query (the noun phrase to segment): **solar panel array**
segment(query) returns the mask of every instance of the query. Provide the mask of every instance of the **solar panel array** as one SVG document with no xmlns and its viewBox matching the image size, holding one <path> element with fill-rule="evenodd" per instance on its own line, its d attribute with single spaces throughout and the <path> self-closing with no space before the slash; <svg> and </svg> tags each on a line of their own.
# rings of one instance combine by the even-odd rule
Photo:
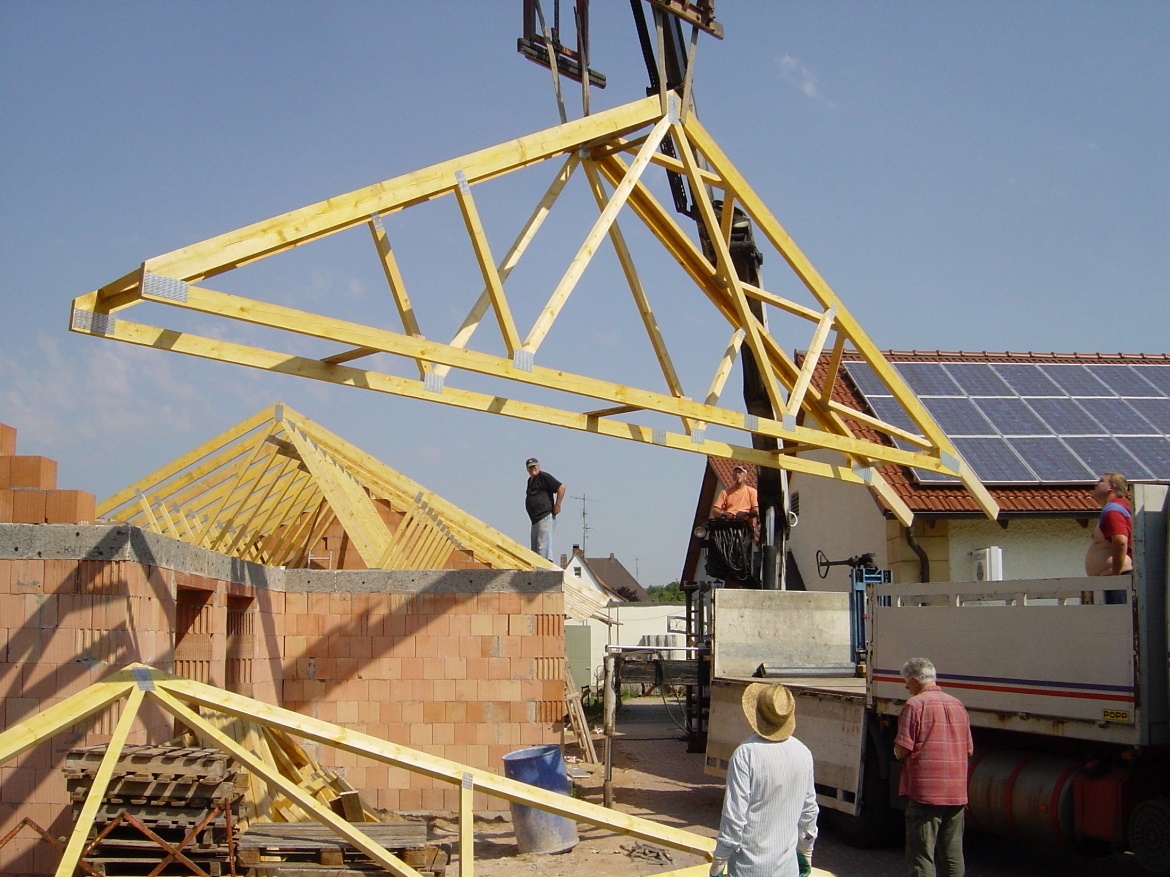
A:
<svg viewBox="0 0 1170 877">
<path fill-rule="evenodd" d="M 901 362 L 892 363 L 982 481 L 989 484 L 1092 483 L 1105 471 L 1117 471 L 1134 481 L 1170 481 L 1170 365 L 1147 363 L 1086 363 Z M 918 430 L 868 364 L 853 362 L 843 364 L 875 415 L 892 425 L 918 434 Z M 914 469 L 915 476 L 923 483 L 958 482 L 952 477 Z M 911 445 L 895 439 L 900 448 L 913 449 Z"/>
</svg>

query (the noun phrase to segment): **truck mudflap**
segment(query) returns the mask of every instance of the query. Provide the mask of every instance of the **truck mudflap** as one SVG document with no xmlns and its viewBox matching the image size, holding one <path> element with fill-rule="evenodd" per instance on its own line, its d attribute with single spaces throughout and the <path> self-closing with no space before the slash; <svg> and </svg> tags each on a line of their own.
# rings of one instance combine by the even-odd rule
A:
<svg viewBox="0 0 1170 877">
<path fill-rule="evenodd" d="M 796 729 L 794 735 L 810 749 L 814 757 L 817 798 L 821 807 L 855 815 L 859 801 L 860 774 L 865 742 L 865 708 L 863 695 L 834 691 L 828 688 L 808 687 L 793 680 L 735 679 L 715 679 L 711 686 L 709 731 L 706 752 L 705 773 L 725 779 L 729 759 L 737 746 L 752 733 L 743 714 L 741 703 L 745 687 L 752 682 L 775 681 L 788 685 L 796 701 Z"/>
</svg>

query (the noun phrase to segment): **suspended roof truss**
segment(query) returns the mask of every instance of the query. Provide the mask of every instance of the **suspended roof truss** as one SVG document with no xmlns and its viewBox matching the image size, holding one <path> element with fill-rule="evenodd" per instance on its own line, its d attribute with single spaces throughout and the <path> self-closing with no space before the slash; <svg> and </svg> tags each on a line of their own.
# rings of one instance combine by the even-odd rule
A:
<svg viewBox="0 0 1170 877">
<path fill-rule="evenodd" d="M 908 524 L 913 514 L 876 470 L 885 463 L 956 476 L 990 518 L 999 508 L 935 421 L 701 124 L 671 93 L 634 102 L 345 194 L 150 259 L 121 279 L 73 300 L 72 331 L 214 360 L 417 399 L 870 486 L 897 518 Z M 208 280 L 361 225 L 368 229 L 401 326 L 389 329 L 222 291 Z M 542 346 L 607 237 L 615 253 L 657 364 L 653 374 L 615 381 L 555 367 L 556 345 Z M 433 200 L 453 198 L 483 282 L 478 298 L 467 296 L 466 317 L 454 334 L 445 335 L 420 322 L 383 218 Z M 709 369 L 709 386 L 684 388 L 678 349 L 670 350 L 619 219 L 646 228 L 697 288 L 692 296 L 672 288 L 672 307 L 711 308 L 705 327 L 718 327 L 727 350 Z M 599 212 L 563 273 L 546 284 L 538 314 L 526 328 L 519 317 L 526 309 L 509 296 L 507 282 L 573 177 L 584 178 Z M 475 188 L 491 180 L 548 162 L 556 164 L 552 181 L 501 259 L 493 252 Z M 731 259 L 732 205 L 742 212 L 793 273 L 778 272 L 804 301 L 740 281 Z M 281 339 L 280 349 L 252 346 L 190 332 L 131 322 L 127 310 L 148 303 L 262 327 Z M 909 430 L 831 399 L 831 387 L 846 350 L 868 363 L 915 428 Z M 744 344 L 759 365 L 775 418 L 758 417 L 719 397 Z M 713 259 L 655 195 L 652 176 L 675 171 L 687 177 Z M 768 313 L 806 328 L 784 345 L 769 332 Z M 823 351 L 831 356 L 831 375 L 821 388 L 812 383 L 814 365 Z M 384 353 L 411 366 L 397 374 L 376 368 Z M 779 441 L 778 452 L 753 448 L 753 434 Z M 502 385 L 500 393 L 462 387 L 486 380 Z M 678 158 L 664 156 L 658 146 L 672 137 Z M 801 366 L 785 350 L 808 350 Z M 874 441 L 861 433 L 865 426 L 885 435 Z M 833 451 L 829 462 L 809 451 Z M 321 340 L 333 348 L 320 356 Z"/>
<path fill-rule="evenodd" d="M 98 517 L 118 520 L 211 550 L 270 566 L 305 567 L 312 549 L 335 521 L 340 523 L 368 569 L 445 569 L 453 552 L 462 551 L 489 568 L 517 570 L 556 569 L 555 565 L 283 404 L 276 403 L 98 504 Z M 378 508 L 392 512 L 389 523 Z"/>
</svg>

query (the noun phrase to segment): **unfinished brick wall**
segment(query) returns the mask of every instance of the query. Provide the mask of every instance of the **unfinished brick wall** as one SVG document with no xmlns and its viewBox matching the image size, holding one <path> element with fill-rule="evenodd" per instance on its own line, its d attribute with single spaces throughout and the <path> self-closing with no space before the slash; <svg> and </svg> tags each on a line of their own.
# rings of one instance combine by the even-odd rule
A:
<svg viewBox="0 0 1170 877">
<path fill-rule="evenodd" d="M 476 593 L 476 583 L 499 577 L 499 572 L 469 577 L 452 573 L 420 573 L 415 592 L 290 592 L 285 595 L 287 625 L 284 706 L 302 713 L 475 767 L 502 773 L 502 755 L 522 747 L 560 741 L 564 686 L 563 596 L 559 593 Z M 373 807 L 396 811 L 456 810 L 460 788 L 343 753 L 312 749 L 319 761 L 337 768 Z M 478 809 L 504 809 L 507 802 L 482 796 L 476 803 Z"/>
<path fill-rule="evenodd" d="M 418 572 L 278 570 L 247 563 L 123 525 L 0 525 L 0 727 L 8 729 L 132 662 L 141 662 L 482 769 L 502 773 L 502 754 L 524 746 L 559 741 L 563 702 L 563 599 L 559 572 L 457 571 Z M 118 715 L 108 711 L 37 746 L 0 769 L 0 837 L 27 815 L 57 837 L 68 833 L 71 823 L 61 767 L 68 748 L 108 741 Z M 338 769 L 372 806 L 398 811 L 455 809 L 457 788 L 315 745 L 309 749 L 324 766 Z M 0 854 L 0 874 L 51 874 L 60 856 L 26 830 Z M 170 718 L 147 708 L 129 742 L 161 742 L 172 735 Z M 507 803 L 477 794 L 478 810 L 503 809 Z"/>
<path fill-rule="evenodd" d="M 0 523 L 92 523 L 95 519 L 95 499 L 93 493 L 77 490 L 57 490 L 57 462 L 44 456 L 16 455 L 16 429 L 0 423 Z"/>
</svg>

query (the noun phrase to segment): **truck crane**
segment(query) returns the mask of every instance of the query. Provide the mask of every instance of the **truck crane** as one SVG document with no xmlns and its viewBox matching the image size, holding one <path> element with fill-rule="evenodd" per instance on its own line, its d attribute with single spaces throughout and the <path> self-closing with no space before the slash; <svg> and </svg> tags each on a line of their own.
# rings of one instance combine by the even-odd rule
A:
<svg viewBox="0 0 1170 877">
<path fill-rule="evenodd" d="M 713 0 L 692 3 L 679 0 L 648 0 L 654 16 L 654 36 L 649 25 L 644 0 L 631 0 L 630 4 L 649 81 L 647 95 L 681 91 L 684 103 L 690 102 L 690 72 L 697 34 L 702 30 L 722 40 L 723 28 L 716 20 Z M 519 53 L 583 85 L 583 106 L 587 113 L 589 85 L 605 88 L 606 76 L 589 68 L 589 0 L 575 0 L 573 5 L 578 37 L 575 50 L 561 43 L 561 0 L 553 0 L 553 27 L 537 29 L 537 22 L 545 22 L 539 0 L 524 0 L 524 34 L 518 41 Z M 782 469 L 756 466 L 756 480 L 761 518 L 761 554 L 752 560 L 752 569 L 738 581 L 772 590 L 784 588 L 786 548 L 790 527 L 787 477 Z M 762 285 L 763 252 L 756 246 L 751 221 L 743 211 L 735 208 L 728 243 L 735 272 L 741 281 L 756 288 Z M 748 414 L 772 420 L 777 417 L 758 361 L 749 346 L 741 349 L 743 398 Z M 668 169 L 667 176 L 676 212 L 696 223 L 704 253 L 713 263 L 717 257 L 684 175 Z M 778 452 L 781 443 L 773 437 L 754 434 L 752 447 L 765 452 Z M 677 159 L 679 150 L 672 136 L 663 137 L 658 149 L 668 158 Z M 754 317 L 766 326 L 764 303 L 754 299 L 749 304 Z M 683 22 L 692 24 L 692 36 L 689 49 L 683 33 Z M 723 201 L 715 198 L 716 216 L 722 217 Z M 722 562 L 724 566 L 739 567 L 739 563 Z M 589 70 L 588 78 L 583 78 L 582 70 Z"/>
</svg>

